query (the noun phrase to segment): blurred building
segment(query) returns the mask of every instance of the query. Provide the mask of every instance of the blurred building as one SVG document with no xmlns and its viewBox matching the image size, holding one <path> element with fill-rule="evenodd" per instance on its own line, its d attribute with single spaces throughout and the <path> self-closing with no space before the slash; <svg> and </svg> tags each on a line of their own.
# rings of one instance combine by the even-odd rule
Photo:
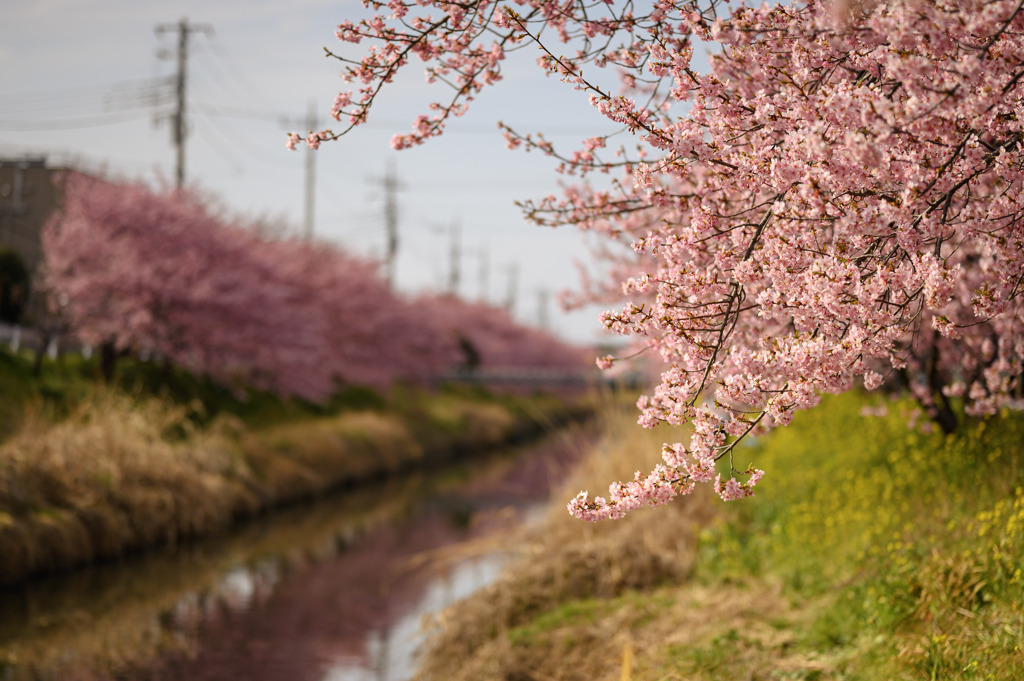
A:
<svg viewBox="0 0 1024 681">
<path fill-rule="evenodd" d="M 0 244 L 10 247 L 21 256 L 30 272 L 35 272 L 41 260 L 40 234 L 42 227 L 58 205 L 59 196 L 55 176 L 60 169 L 47 167 L 46 157 L 27 157 L 15 159 L 0 159 Z"/>
<path fill-rule="evenodd" d="M 20 322 L 27 326 L 35 326 L 45 321 L 45 309 L 43 297 L 32 293 L 37 290 L 42 256 L 41 233 L 47 221 L 58 208 L 61 200 L 60 177 L 67 168 L 49 166 L 45 156 L 26 156 L 15 158 L 0 158 L 0 247 L 12 250 L 19 256 L 29 274 L 30 284 Z"/>
</svg>

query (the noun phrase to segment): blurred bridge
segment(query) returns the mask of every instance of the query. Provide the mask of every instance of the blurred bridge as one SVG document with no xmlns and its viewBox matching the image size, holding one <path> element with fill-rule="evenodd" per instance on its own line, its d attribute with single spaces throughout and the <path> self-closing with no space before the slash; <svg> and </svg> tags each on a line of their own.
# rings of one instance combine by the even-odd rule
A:
<svg viewBox="0 0 1024 681">
<path fill-rule="evenodd" d="M 481 369 L 463 369 L 445 373 L 435 377 L 435 383 L 440 384 L 448 383 L 452 384 L 475 385 L 499 389 L 542 390 L 580 390 L 596 387 L 604 387 L 633 389 L 639 387 L 644 381 L 640 374 L 627 373 L 611 376 L 597 369 L 572 371 L 568 369 L 528 368 Z"/>
<path fill-rule="evenodd" d="M 572 371 L 542 368 L 506 368 L 504 369 L 466 369 L 447 372 L 436 377 L 437 383 L 452 383 L 492 387 L 561 388 L 585 388 L 605 383 L 598 370 Z"/>
</svg>

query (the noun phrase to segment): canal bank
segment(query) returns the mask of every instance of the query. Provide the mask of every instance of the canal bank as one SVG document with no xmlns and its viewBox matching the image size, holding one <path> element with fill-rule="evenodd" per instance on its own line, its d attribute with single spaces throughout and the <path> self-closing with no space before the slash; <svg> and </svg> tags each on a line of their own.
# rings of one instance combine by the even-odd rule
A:
<svg viewBox="0 0 1024 681">
<path fill-rule="evenodd" d="M 571 402 L 549 397 L 492 397 L 458 391 L 404 392 L 385 405 L 255 428 L 227 415 L 197 427 L 186 408 L 150 399 L 138 400 L 114 391 L 101 391 L 74 413 L 56 423 L 28 424 L 0 447 L 0 585 L 12 586 L 35 576 L 59 573 L 145 551 L 228 534 L 243 522 L 289 505 L 337 493 L 403 473 L 433 469 L 527 439 L 590 414 L 585 399 Z"/>
<path fill-rule="evenodd" d="M 413 473 L 261 516 L 225 536 L 157 550 L 0 590 L 0 678 L 18 681 L 25 679 L 219 679 L 232 678 L 325 681 L 409 678 L 415 666 L 420 616 L 436 611 L 495 577 L 517 527 L 543 503 L 594 439 L 590 425 L 565 427 L 541 440 L 515 448 L 468 457 L 442 471 Z"/>
</svg>

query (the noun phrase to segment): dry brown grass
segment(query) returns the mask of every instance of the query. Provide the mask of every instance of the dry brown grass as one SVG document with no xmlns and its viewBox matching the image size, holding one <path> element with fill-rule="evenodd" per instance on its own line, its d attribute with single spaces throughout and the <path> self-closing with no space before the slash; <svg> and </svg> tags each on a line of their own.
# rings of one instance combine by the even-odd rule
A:
<svg viewBox="0 0 1024 681">
<path fill-rule="evenodd" d="M 17 435 L 0 446 L 0 549 L 5 557 L 0 563 L 0 582 L 10 582 L 31 573 L 65 569 L 79 563 L 118 555 L 131 548 L 175 542 L 182 538 L 214 532 L 229 524 L 236 514 L 254 508 L 257 502 L 250 490 L 252 475 L 224 428 L 216 427 L 199 432 L 189 427 L 184 411 L 154 402 L 136 403 L 114 392 L 101 391 L 66 420 L 53 425 L 40 418 L 30 419 Z"/>
<path fill-rule="evenodd" d="M 697 681 L 727 678 L 731 680 L 782 678 L 836 678 L 828 675 L 814 676 L 832 669 L 831 662 L 796 652 L 791 626 L 801 617 L 775 587 L 765 584 L 724 589 L 688 584 L 625 592 L 614 598 L 570 600 L 516 627 L 510 627 L 482 641 L 471 654 L 460 660 L 450 659 L 443 663 L 435 656 L 425 674 L 426 678 L 519 681 Z"/>
<path fill-rule="evenodd" d="M 635 409 L 609 403 L 601 410 L 601 443 L 583 460 L 571 482 L 555 493 L 553 508 L 539 525 L 527 529 L 516 541 L 516 558 L 499 581 L 441 614 L 432 627 L 432 643 L 418 678 L 444 680 L 596 678 L 590 675 L 612 663 L 605 659 L 575 660 L 563 652 L 553 658 L 549 649 L 517 645 L 516 632 L 568 603 L 593 599 L 612 601 L 635 591 L 650 591 L 660 586 L 685 582 L 693 570 L 695 529 L 706 524 L 715 507 L 699 497 L 684 498 L 666 507 L 635 512 L 621 521 L 587 524 L 570 517 L 563 503 L 581 489 L 602 490 L 610 481 L 631 478 L 635 469 L 651 465 L 659 458 L 663 440 L 673 435 L 667 431 L 641 429 L 635 425 Z M 627 622 L 633 615 L 627 610 L 596 622 L 591 643 L 574 639 L 571 647 L 616 659 L 623 652 L 616 633 L 628 630 Z M 632 614 L 645 617 L 642 607 Z"/>
<path fill-rule="evenodd" d="M 281 425 L 258 431 L 245 433 L 241 439 L 242 447 L 261 485 L 272 499 L 286 499 L 320 494 L 338 485 L 393 473 L 404 465 L 422 458 L 421 448 L 410 434 L 407 426 L 395 415 L 372 412 L 357 412 L 333 418 Z"/>
<path fill-rule="evenodd" d="M 154 400 L 140 401 L 112 390 L 100 390 L 68 417 L 56 424 L 39 414 L 29 414 L 20 431 L 0 446 L 0 584 L 12 583 L 33 574 L 53 572 L 153 546 L 221 532 L 235 521 L 277 505 L 315 496 L 361 481 L 389 476 L 420 464 L 447 459 L 455 452 L 474 452 L 496 448 L 530 424 L 500 404 L 472 404 L 467 398 L 419 396 L 423 406 L 415 413 L 361 411 L 252 430 L 231 419 L 220 419 L 202 430 L 194 427 L 185 408 Z"/>
<path fill-rule="evenodd" d="M 363 411 L 344 413 L 334 417 L 281 425 L 242 434 L 241 444 L 257 478 L 271 497 L 278 499 L 318 495 L 341 485 L 392 475 L 411 466 L 443 460 L 456 451 L 478 452 L 502 446 L 520 424 L 507 409 L 495 404 L 475 404 L 463 401 L 439 398 L 426 400 L 421 421 L 411 421 L 397 413 Z"/>
</svg>

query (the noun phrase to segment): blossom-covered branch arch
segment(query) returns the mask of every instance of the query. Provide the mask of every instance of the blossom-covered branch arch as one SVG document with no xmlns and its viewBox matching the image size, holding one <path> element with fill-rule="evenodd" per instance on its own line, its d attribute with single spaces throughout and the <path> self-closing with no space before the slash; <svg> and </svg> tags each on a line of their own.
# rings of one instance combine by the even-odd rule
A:
<svg viewBox="0 0 1024 681">
<path fill-rule="evenodd" d="M 338 37 L 350 42 L 381 41 L 345 73 L 365 85 L 358 103 L 342 94 L 334 111 L 355 126 L 364 121 L 376 95 L 413 53 L 428 62 L 428 74 L 453 74 L 453 99 L 431 105 L 436 114 L 393 142 L 399 148 L 431 138 L 485 86 L 496 82 L 506 50 L 528 43 L 540 47 L 539 67 L 585 94 L 600 113 L 632 134 L 634 148 L 606 151 L 607 137 L 585 139 L 579 149 L 564 154 L 544 139 L 505 131 L 510 145 L 537 148 L 558 158 L 561 170 L 585 183 L 523 206 L 537 223 L 570 224 L 633 242 L 643 268 L 622 282 L 630 303 L 604 319 L 611 330 L 639 337 L 668 363 L 659 385 L 640 402 L 642 425 L 690 423 L 689 441 L 664 446 L 664 464 L 593 499 L 584 492 L 570 503 L 570 511 L 586 519 L 616 517 L 637 506 L 660 503 L 709 481 L 726 500 L 749 495 L 763 472 L 736 470 L 731 458 L 737 443 L 749 433 L 788 423 L 796 411 L 816 404 L 819 395 L 903 380 L 944 429 L 955 428 L 952 400 L 961 399 L 970 414 L 988 414 L 1019 398 L 1024 350 L 1024 317 L 1020 296 L 1024 274 L 1022 139 L 1024 132 L 1024 13 L 1018 0 L 907 0 L 847 5 L 806 2 L 733 10 L 720 3 L 523 0 L 508 3 L 393 0 L 367 21 L 342 24 Z M 705 73 L 691 67 L 696 42 L 717 45 Z M 312 146 L 335 135 L 323 130 L 307 139 Z"/>
</svg>

